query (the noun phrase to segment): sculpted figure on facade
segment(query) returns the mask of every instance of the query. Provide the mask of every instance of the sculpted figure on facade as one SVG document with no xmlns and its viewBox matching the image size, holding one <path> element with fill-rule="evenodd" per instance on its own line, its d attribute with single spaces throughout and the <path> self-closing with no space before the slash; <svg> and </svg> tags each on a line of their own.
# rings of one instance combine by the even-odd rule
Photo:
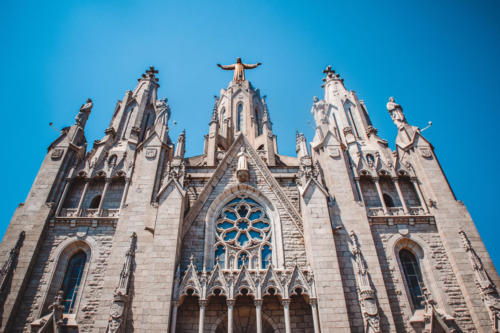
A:
<svg viewBox="0 0 500 333">
<path fill-rule="evenodd" d="M 401 105 L 397 104 L 395 101 L 394 97 L 390 97 L 388 102 L 386 106 L 389 113 L 390 114 L 393 121 L 398 127 L 398 128 L 407 123 L 406 119 L 403 112 Z"/>
<path fill-rule="evenodd" d="M 93 101 L 89 98 L 88 98 L 85 104 L 82 105 L 75 119 L 76 125 L 78 125 L 82 127 L 84 127 L 90 113 L 93 106 Z"/>
<path fill-rule="evenodd" d="M 248 64 L 242 63 L 242 61 L 240 57 L 238 57 L 236 62 L 235 64 L 227 65 L 223 65 L 217 64 L 217 66 L 224 70 L 234 70 L 233 81 L 238 82 L 246 81 L 245 80 L 245 74 L 244 70 L 247 69 L 252 69 L 256 68 L 261 65 L 263 64 L 260 62 L 256 64 Z"/>
</svg>

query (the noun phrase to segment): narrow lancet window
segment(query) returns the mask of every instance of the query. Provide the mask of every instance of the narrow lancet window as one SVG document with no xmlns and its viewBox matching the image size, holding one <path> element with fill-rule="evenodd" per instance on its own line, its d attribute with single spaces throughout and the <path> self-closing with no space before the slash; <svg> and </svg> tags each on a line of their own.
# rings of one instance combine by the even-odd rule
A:
<svg viewBox="0 0 500 333">
<path fill-rule="evenodd" d="M 241 131 L 243 120 L 243 105 L 240 103 L 237 108 L 237 131 Z"/>
<path fill-rule="evenodd" d="M 82 277 L 87 257 L 83 251 L 79 251 L 70 258 L 64 278 L 62 287 L 64 303 L 64 313 L 73 313 L 74 307 L 79 290 Z"/>
<path fill-rule="evenodd" d="M 255 117 L 257 128 L 257 136 L 263 135 L 262 134 L 263 131 L 262 126 L 262 120 L 260 118 L 259 111 L 256 107 L 255 112 Z"/>
<path fill-rule="evenodd" d="M 422 289 L 423 285 L 422 275 L 420 269 L 419 264 L 417 259 L 413 253 L 407 250 L 403 249 L 399 253 L 400 260 L 410 296 L 414 309 L 420 309 L 424 308 L 422 303 L 423 295 Z"/>
</svg>

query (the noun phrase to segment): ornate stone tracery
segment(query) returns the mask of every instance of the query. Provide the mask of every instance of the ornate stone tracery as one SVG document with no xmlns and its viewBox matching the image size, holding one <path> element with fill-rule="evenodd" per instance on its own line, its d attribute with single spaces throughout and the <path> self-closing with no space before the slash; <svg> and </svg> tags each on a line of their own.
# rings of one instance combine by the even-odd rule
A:
<svg viewBox="0 0 500 333">
<path fill-rule="evenodd" d="M 216 263 L 220 263 L 221 267 L 226 268 L 240 268 L 243 266 L 255 268 L 259 267 L 266 268 L 271 262 L 271 256 L 272 250 L 271 239 L 272 235 L 271 228 L 271 222 L 264 209 L 259 203 L 244 194 L 240 194 L 225 205 L 215 223 L 216 241 L 214 248 L 215 254 L 214 256 Z"/>
</svg>

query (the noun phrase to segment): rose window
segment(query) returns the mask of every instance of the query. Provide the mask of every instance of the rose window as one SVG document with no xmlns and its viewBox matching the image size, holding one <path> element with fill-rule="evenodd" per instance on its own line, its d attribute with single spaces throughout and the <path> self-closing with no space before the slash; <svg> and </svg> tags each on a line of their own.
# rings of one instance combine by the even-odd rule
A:
<svg viewBox="0 0 500 333">
<path fill-rule="evenodd" d="M 255 268 L 259 267 L 264 268 L 271 262 L 271 228 L 270 221 L 261 205 L 252 199 L 244 195 L 241 195 L 228 202 L 222 210 L 216 222 L 216 229 L 217 243 L 215 249 L 215 262 L 223 263 L 227 260 L 229 260 L 228 266 L 232 268 L 236 265 L 239 269 L 242 265 Z"/>
</svg>

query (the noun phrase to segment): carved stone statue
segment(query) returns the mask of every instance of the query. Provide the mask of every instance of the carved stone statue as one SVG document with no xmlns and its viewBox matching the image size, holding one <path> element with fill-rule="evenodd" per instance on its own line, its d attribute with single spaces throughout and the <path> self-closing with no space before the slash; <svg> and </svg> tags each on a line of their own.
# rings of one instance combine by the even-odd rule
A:
<svg viewBox="0 0 500 333">
<path fill-rule="evenodd" d="M 84 126 L 87 120 L 93 106 L 93 101 L 89 98 L 88 98 L 85 104 L 82 105 L 75 119 L 77 125 Z"/>
<path fill-rule="evenodd" d="M 395 102 L 394 97 L 390 97 L 388 102 L 386 106 L 388 111 L 390 114 L 392 118 L 394 123 L 399 127 L 403 124 L 407 123 L 401 106 Z"/>
<path fill-rule="evenodd" d="M 239 152 L 237 156 L 238 158 L 237 168 L 236 173 L 237 177 L 240 182 L 246 182 L 249 178 L 249 173 L 247 159 L 247 154 L 244 147 L 241 147 Z"/>
<path fill-rule="evenodd" d="M 238 156 L 238 159 L 237 170 L 248 170 L 247 159 L 247 155 L 244 147 L 241 147 L 240 151 L 237 156 Z"/>
<path fill-rule="evenodd" d="M 245 80 L 245 75 L 244 70 L 247 69 L 252 69 L 257 67 L 261 65 L 263 63 L 251 64 L 246 64 L 242 63 L 241 58 L 238 57 L 236 63 L 231 65 L 223 65 L 217 64 L 218 67 L 225 70 L 234 70 L 234 72 L 233 81 L 238 82 L 246 81 Z"/>
</svg>

